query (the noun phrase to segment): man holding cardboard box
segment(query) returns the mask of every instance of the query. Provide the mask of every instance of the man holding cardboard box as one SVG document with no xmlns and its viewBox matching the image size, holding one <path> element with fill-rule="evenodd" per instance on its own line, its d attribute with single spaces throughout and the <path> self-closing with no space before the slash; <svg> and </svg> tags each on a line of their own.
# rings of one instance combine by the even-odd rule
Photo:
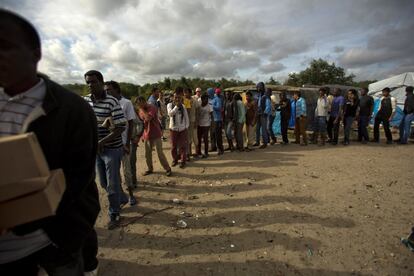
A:
<svg viewBox="0 0 414 276">
<path fill-rule="evenodd" d="M 85 269 L 81 252 L 85 241 L 91 235 L 96 238 L 93 228 L 100 209 L 98 193 L 95 182 L 95 161 L 97 150 L 97 128 L 95 114 L 82 98 L 67 90 L 45 77 L 37 75 L 37 64 L 41 57 L 40 39 L 34 27 L 22 17 L 0 8 L 0 96 L 0 138 L 1 155 L 0 162 L 0 187 L 2 191 L 0 201 L 0 275 L 36 275 L 40 266 L 46 270 L 49 276 L 83 275 Z M 7 212 L 5 206 L 16 206 Z"/>
</svg>

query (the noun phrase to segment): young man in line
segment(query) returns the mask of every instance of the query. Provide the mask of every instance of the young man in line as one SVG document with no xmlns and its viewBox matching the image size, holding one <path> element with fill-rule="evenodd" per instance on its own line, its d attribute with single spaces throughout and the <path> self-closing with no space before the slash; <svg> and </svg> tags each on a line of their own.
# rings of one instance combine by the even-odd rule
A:
<svg viewBox="0 0 414 276">
<path fill-rule="evenodd" d="M 94 225 L 100 209 L 98 192 L 95 182 L 95 161 L 98 143 L 96 119 L 94 113 L 84 100 L 46 77 L 37 74 L 37 65 L 42 56 L 40 38 L 35 28 L 25 18 L 6 10 L 0 9 L 0 85 L 3 89 L 0 93 L 0 133 L 2 137 L 28 132 L 35 133 L 50 169 L 63 169 L 66 182 L 66 188 L 55 215 L 9 229 L 0 229 L 0 275 L 18 275 L 37 276 L 40 265 L 50 276 L 71 275 L 80 276 L 97 268 L 96 254 L 91 253 L 92 260 L 83 261 L 82 250 L 87 239 L 95 241 L 93 248 L 97 252 L 97 241 Z M 28 209 L 39 206 L 24 206 Z"/>
<path fill-rule="evenodd" d="M 233 151 L 234 149 L 234 144 L 233 142 L 235 130 L 234 121 L 234 106 L 233 93 L 230 91 L 225 91 L 224 112 L 224 125 L 225 133 L 228 145 L 228 148 L 225 149 L 225 151 Z"/>
<path fill-rule="evenodd" d="M 215 133 L 216 145 L 215 145 L 218 151 L 218 155 L 222 155 L 224 152 L 223 144 L 222 140 L 222 136 L 223 120 L 222 116 L 223 106 L 223 102 L 220 96 L 221 92 L 221 91 L 218 87 L 215 91 L 215 95 L 213 101 L 212 100 L 213 112 L 213 117 L 215 128 Z"/>
<path fill-rule="evenodd" d="M 343 115 L 343 110 L 345 102 L 345 98 L 341 95 L 342 91 L 338 88 L 334 88 L 333 93 L 333 97 L 331 105 L 331 109 L 327 127 L 327 130 L 329 138 L 329 142 L 333 145 L 337 145 L 338 141 L 340 122 Z"/>
<path fill-rule="evenodd" d="M 235 125 L 234 129 L 236 141 L 237 149 L 240 152 L 244 151 L 243 131 L 243 127 L 245 123 L 246 119 L 246 112 L 245 107 L 242 101 L 242 98 L 240 94 L 236 93 L 234 96 L 234 110 L 235 108 L 234 117 L 234 125 Z"/>
<path fill-rule="evenodd" d="M 373 97 L 368 95 L 368 89 L 366 88 L 362 88 L 360 92 L 361 96 L 359 100 L 359 115 L 357 119 L 358 123 L 358 141 L 364 144 L 366 144 L 369 140 L 369 136 L 367 128 L 371 119 L 372 113 L 373 113 L 374 101 Z"/>
<path fill-rule="evenodd" d="M 171 145 L 171 152 L 173 160 L 172 165 L 173 167 L 177 165 L 180 158 L 181 159 L 180 168 L 185 168 L 187 157 L 187 145 L 189 123 L 189 119 L 186 108 L 184 106 L 183 101 L 183 97 L 182 88 L 178 87 L 175 92 L 173 102 L 168 104 L 167 107 L 168 114 L 170 118 L 170 122 L 169 129 L 170 127 Z"/>
<path fill-rule="evenodd" d="M 139 118 L 144 122 L 144 129 L 142 137 L 144 143 L 145 157 L 146 161 L 147 169 L 142 175 L 145 176 L 153 173 L 154 169 L 153 170 L 152 152 L 154 147 L 155 147 L 158 157 L 160 163 L 166 172 L 166 176 L 171 176 L 172 172 L 167 160 L 165 156 L 162 148 L 162 144 L 161 137 L 162 137 L 161 128 L 158 119 L 157 111 L 156 107 L 151 104 L 148 104 L 142 96 L 139 96 L 135 101 L 139 109 L 138 114 Z"/>
<path fill-rule="evenodd" d="M 249 90 L 246 94 L 246 101 L 245 105 L 246 113 L 246 133 L 247 141 L 245 151 L 249 151 L 253 150 L 253 142 L 255 138 L 255 128 L 257 116 L 257 104 L 253 97 L 252 93 Z"/>
<path fill-rule="evenodd" d="M 326 126 L 328 111 L 329 104 L 326 95 L 326 88 L 323 87 L 319 89 L 319 96 L 317 102 L 317 104 L 315 110 L 315 127 L 314 132 L 315 130 L 314 136 L 313 134 L 315 144 L 318 144 L 318 140 L 319 134 L 321 139 L 321 144 L 319 145 L 325 145 L 326 137 Z"/>
<path fill-rule="evenodd" d="M 295 103 L 295 132 L 296 138 L 295 142 L 296 144 L 300 144 L 304 146 L 308 145 L 306 129 L 307 127 L 307 116 L 306 103 L 305 99 L 301 97 L 301 92 L 299 91 L 295 91 L 294 95 Z M 303 139 L 303 143 L 301 143 L 301 138 L 300 140 L 301 135 Z"/>
<path fill-rule="evenodd" d="M 197 155 L 201 156 L 203 158 L 207 158 L 208 156 L 209 140 L 209 132 L 211 124 L 211 118 L 213 110 L 211 106 L 211 105 L 208 104 L 208 95 L 205 94 L 201 96 L 201 105 L 199 109 L 198 110 L 198 127 L 197 131 L 198 131 L 197 137 L 198 137 L 197 151 Z M 203 155 L 201 151 L 202 143 L 202 139 L 204 143 L 204 153 Z"/>
<path fill-rule="evenodd" d="M 392 138 L 392 134 L 390 130 L 390 123 L 395 115 L 396 105 L 396 99 L 390 95 L 391 89 L 387 87 L 382 90 L 382 95 L 379 109 L 375 117 L 374 126 L 374 138 L 373 142 L 380 143 L 380 138 L 379 127 L 381 123 L 382 123 L 387 140 L 386 144 L 392 144 L 393 142 Z"/>
<path fill-rule="evenodd" d="M 291 115 L 291 102 L 287 97 L 286 92 L 282 92 L 280 95 L 280 103 L 281 125 L 281 131 L 283 143 L 285 145 L 289 144 L 288 135 L 288 130 L 289 122 Z"/>
<path fill-rule="evenodd" d="M 192 149 L 192 145 L 194 145 L 194 152 L 194 156 L 196 156 L 196 149 L 198 141 L 197 136 L 197 128 L 198 122 L 197 124 L 198 116 L 197 118 L 198 112 L 199 104 L 197 100 L 192 97 L 192 91 L 190 88 L 186 88 L 185 90 L 184 88 L 184 99 L 187 112 L 189 119 L 188 136 L 187 140 L 188 144 L 187 151 L 187 161 L 190 161 L 190 156 L 192 156 L 193 154 Z M 186 105 L 190 105 L 188 107 L 188 109 Z"/>
<path fill-rule="evenodd" d="M 102 75 L 99 71 L 91 70 L 84 74 L 85 81 L 88 87 L 90 94 L 84 97 L 84 98 L 90 105 L 94 111 L 96 116 L 98 128 L 98 152 L 96 160 L 96 169 L 100 184 L 107 192 L 109 204 L 109 216 L 110 220 L 107 226 L 110 231 L 120 225 L 120 217 L 121 205 L 128 202 L 126 195 L 122 192 L 120 170 L 121 162 L 124 151 L 123 147 L 122 134 L 125 128 L 127 122 L 117 99 L 112 96 L 107 94 L 104 89 L 104 80 Z M 109 120 L 111 124 L 105 124 Z"/>
<path fill-rule="evenodd" d="M 122 166 L 122 170 L 124 178 L 124 184 L 127 188 L 129 195 L 129 204 L 132 206 L 137 204 L 136 198 L 133 193 L 134 185 L 132 179 L 131 164 L 130 160 L 131 148 L 131 139 L 133 131 L 134 125 L 134 120 L 136 120 L 136 114 L 133 105 L 131 101 L 122 96 L 120 87 L 118 83 L 114 81 L 105 82 L 104 91 L 118 100 L 125 117 L 127 121 L 127 128 L 123 131 L 122 136 L 123 146 L 124 150 L 122 160 L 121 162 Z"/>
</svg>

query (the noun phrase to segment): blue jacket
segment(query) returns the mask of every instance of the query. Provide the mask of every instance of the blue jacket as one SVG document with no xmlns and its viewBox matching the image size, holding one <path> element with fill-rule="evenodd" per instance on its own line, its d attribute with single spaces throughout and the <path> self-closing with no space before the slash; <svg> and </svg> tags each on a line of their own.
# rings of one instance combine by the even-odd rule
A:
<svg viewBox="0 0 414 276">
<path fill-rule="evenodd" d="M 272 111 L 271 101 L 269 97 L 266 97 L 265 104 L 264 114 L 267 115 L 271 115 Z"/>
<path fill-rule="evenodd" d="M 221 98 L 217 95 L 216 94 L 213 100 L 212 99 L 213 111 L 213 117 L 215 122 L 219 122 L 222 121 L 222 116 L 223 104 Z"/>
<path fill-rule="evenodd" d="M 301 116 L 307 116 L 306 104 L 305 100 L 301 97 L 296 101 L 296 110 L 295 114 L 296 118 L 300 117 Z"/>
</svg>

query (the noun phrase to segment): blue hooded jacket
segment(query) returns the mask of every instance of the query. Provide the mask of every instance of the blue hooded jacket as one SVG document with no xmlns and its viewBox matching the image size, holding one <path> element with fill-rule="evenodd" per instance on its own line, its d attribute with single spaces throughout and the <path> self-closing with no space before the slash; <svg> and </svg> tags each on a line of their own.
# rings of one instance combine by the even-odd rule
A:
<svg viewBox="0 0 414 276">
<path fill-rule="evenodd" d="M 223 104 L 222 100 L 219 95 L 215 95 L 213 101 L 212 99 L 213 113 L 213 118 L 215 122 L 221 122 L 222 120 L 222 116 Z"/>
</svg>

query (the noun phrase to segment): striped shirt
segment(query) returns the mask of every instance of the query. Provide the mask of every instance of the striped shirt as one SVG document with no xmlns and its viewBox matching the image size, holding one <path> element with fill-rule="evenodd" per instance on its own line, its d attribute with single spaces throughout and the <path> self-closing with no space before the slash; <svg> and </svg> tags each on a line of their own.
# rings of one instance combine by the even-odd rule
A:
<svg viewBox="0 0 414 276">
<path fill-rule="evenodd" d="M 0 89 L 0 137 L 19 134 L 22 130 L 24 123 L 28 116 L 36 107 L 41 105 L 46 93 L 46 87 L 43 79 L 41 79 L 35 86 L 24 92 L 12 97 Z M 30 255 L 49 245 L 51 242 L 49 238 L 42 228 L 22 236 L 18 236 L 10 232 L 0 236 L 0 264 L 12 262 L 21 259 Z"/>
<path fill-rule="evenodd" d="M 111 118 L 115 127 L 125 127 L 127 122 L 118 100 L 116 98 L 106 94 L 102 99 L 95 100 L 93 95 L 90 94 L 84 97 L 84 98 L 90 105 L 93 109 L 95 113 L 98 125 L 98 135 L 99 141 L 110 134 L 110 129 L 102 126 L 102 125 L 107 118 Z M 105 144 L 105 148 L 114 149 L 119 148 L 123 146 L 121 133 L 119 136 Z"/>
</svg>

